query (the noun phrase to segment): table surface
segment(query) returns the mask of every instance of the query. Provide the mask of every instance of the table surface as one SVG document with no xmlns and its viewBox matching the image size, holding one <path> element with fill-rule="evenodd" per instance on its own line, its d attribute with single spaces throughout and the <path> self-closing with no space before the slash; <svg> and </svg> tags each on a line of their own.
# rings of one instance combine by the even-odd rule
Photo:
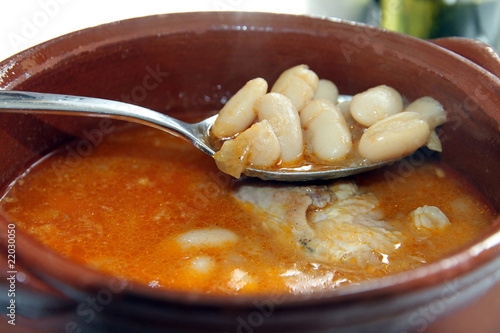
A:
<svg viewBox="0 0 500 333">
<path fill-rule="evenodd" d="M 427 326 L 417 327 L 415 332 L 422 333 L 500 333 L 500 282 L 485 295 L 465 308 L 457 311 L 438 321 Z M 9 325 L 4 318 L 0 318 L 0 332 L 19 333 L 37 333 L 36 331 L 30 330 L 22 327 Z"/>
</svg>

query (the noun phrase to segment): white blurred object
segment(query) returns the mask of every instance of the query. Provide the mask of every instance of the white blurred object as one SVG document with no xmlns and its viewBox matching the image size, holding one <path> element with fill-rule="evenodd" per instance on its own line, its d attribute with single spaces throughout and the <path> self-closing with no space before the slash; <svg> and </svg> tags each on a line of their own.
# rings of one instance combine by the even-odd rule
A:
<svg viewBox="0 0 500 333">
<path fill-rule="evenodd" d="M 351 0 L 347 1 L 343 0 L 312 0 L 310 1 L 306 1 L 306 12 L 310 14 L 331 17 L 340 18 L 354 21 L 365 22 L 369 17 L 374 5 L 374 0 Z"/>
<path fill-rule="evenodd" d="M 88 0 L 84 1 L 70 0 L 3 0 L 2 7 L 2 16 L 0 20 L 0 61 L 25 49 L 53 38 L 81 29 L 122 19 L 165 13 L 197 11 L 255 11 L 300 14 L 309 14 L 334 17 L 355 20 L 363 20 L 367 6 L 372 0 L 356 0 L 352 1 L 338 0 L 296 0 L 287 2 L 262 0 L 206 0 L 172 1 L 143 0 L 139 1 L 116 1 Z"/>
</svg>

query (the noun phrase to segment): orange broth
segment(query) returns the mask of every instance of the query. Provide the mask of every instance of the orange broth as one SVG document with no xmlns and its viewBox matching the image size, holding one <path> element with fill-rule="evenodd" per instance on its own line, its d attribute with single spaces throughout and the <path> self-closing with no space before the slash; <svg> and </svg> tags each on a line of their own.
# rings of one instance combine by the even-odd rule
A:
<svg viewBox="0 0 500 333">
<path fill-rule="evenodd" d="M 305 292 L 315 289 L 333 288 L 410 269 L 415 266 L 415 260 L 409 261 L 408 257 L 417 258 L 419 263 L 432 262 L 470 242 L 484 231 L 493 219 L 493 213 L 465 181 L 437 162 L 429 162 L 401 173 L 398 166 L 356 177 L 359 188 L 372 192 L 379 198 L 386 219 L 393 227 L 409 237 L 386 263 L 361 267 L 347 263 L 316 262 L 296 249 L 277 242 L 231 194 L 231 188 L 237 181 L 218 171 L 212 159 L 179 139 L 150 128 L 137 127 L 110 134 L 84 158 L 68 161 L 68 146 L 55 152 L 35 165 L 13 183 L 0 202 L 2 208 L 16 224 L 44 244 L 72 260 L 110 274 L 146 284 L 150 287 L 202 292 L 239 294 Z M 175 236 L 194 228 L 218 227 L 230 230 L 239 236 L 238 245 L 228 248 L 184 249 L 174 240 Z M 436 205 L 447 215 L 452 225 L 443 233 L 428 232 L 411 235 L 416 232 L 409 224 L 407 213 L 423 205 Z M 191 270 L 190 259 L 201 256 L 211 258 L 213 269 L 208 272 Z M 235 277 L 235 269 L 248 275 L 244 283 Z"/>
</svg>

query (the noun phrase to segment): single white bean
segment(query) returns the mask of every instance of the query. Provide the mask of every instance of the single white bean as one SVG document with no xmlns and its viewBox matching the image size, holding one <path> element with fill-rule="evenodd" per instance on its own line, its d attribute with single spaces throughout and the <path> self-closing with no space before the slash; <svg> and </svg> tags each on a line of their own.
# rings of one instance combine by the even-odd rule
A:
<svg viewBox="0 0 500 333">
<path fill-rule="evenodd" d="M 193 257 L 190 261 L 190 268 L 196 272 L 196 273 L 207 274 L 211 272 L 215 267 L 215 262 L 211 257 L 207 256 L 196 256 L 198 257 Z"/>
<path fill-rule="evenodd" d="M 254 109 L 254 104 L 256 100 L 266 94 L 268 87 L 267 82 L 261 78 L 257 78 L 247 82 L 235 95 L 233 95 L 220 111 L 218 116 L 212 128 L 212 135 L 218 138 L 228 138 L 247 129 L 253 123 L 256 118 L 256 113 Z"/>
<path fill-rule="evenodd" d="M 343 101 L 343 102 L 336 104 L 339 109 L 342 113 L 345 119 L 350 118 L 352 118 L 352 116 L 350 112 L 350 101 Z"/>
<path fill-rule="evenodd" d="M 249 166 L 259 168 L 272 166 L 279 162 L 281 155 L 281 146 L 279 141 L 271 126 L 267 120 L 262 120 L 241 133 L 233 139 L 225 141 L 219 151 L 213 156 L 218 167 L 222 171 L 236 178 L 240 177 L 242 172 Z"/>
<path fill-rule="evenodd" d="M 339 96 L 339 92 L 337 87 L 332 81 L 324 79 L 320 79 L 315 93 L 313 99 L 326 99 L 331 101 L 335 104 L 337 104 L 338 96 Z"/>
<path fill-rule="evenodd" d="M 403 101 L 401 95 L 394 88 L 384 85 L 380 85 L 355 95 L 352 99 L 350 105 L 350 111 L 354 119 L 361 125 L 368 127 L 383 119 L 400 112 L 403 110 Z"/>
<path fill-rule="evenodd" d="M 292 163 L 296 161 L 302 156 L 303 150 L 303 139 L 299 116 L 297 111 L 288 97 L 278 93 L 269 93 L 260 98 L 256 103 L 256 108 L 259 121 L 267 119 L 277 137 L 281 147 L 281 159 L 283 163 Z"/>
<path fill-rule="evenodd" d="M 426 147 L 430 149 L 438 152 L 442 152 L 442 145 L 439 137 L 436 131 L 437 130 L 432 130 L 428 141 L 426 144 Z"/>
<path fill-rule="evenodd" d="M 276 164 L 280 159 L 282 152 L 280 143 L 278 138 L 269 122 L 264 119 L 252 126 L 254 129 L 251 128 L 246 131 L 248 136 L 252 138 L 253 140 L 248 153 L 249 155 L 249 166 L 258 168 L 263 167 L 268 167 Z"/>
<path fill-rule="evenodd" d="M 375 162 L 389 160 L 401 157 L 411 153 L 423 145 L 428 141 L 430 134 L 430 129 L 428 123 L 418 114 L 414 112 L 402 112 L 393 115 L 378 122 L 368 128 L 363 134 L 359 142 L 358 150 L 361 156 Z"/>
<path fill-rule="evenodd" d="M 441 103 L 432 97 L 426 96 L 427 97 L 422 97 L 416 100 L 411 103 L 406 107 L 405 111 L 410 112 L 415 112 L 421 115 L 429 124 L 431 130 L 433 130 L 437 127 L 445 123 L 447 119 L 446 113 Z"/>
<path fill-rule="evenodd" d="M 221 228 L 206 228 L 202 229 L 191 230 L 177 236 L 176 240 L 183 249 L 198 248 L 202 248 L 225 247 L 233 245 L 239 240 L 239 237 L 233 232 L 229 230 Z"/>
<path fill-rule="evenodd" d="M 324 163 L 331 163 L 338 159 L 343 157 L 349 153 L 352 147 L 352 141 L 349 129 L 341 112 L 332 101 L 325 99 L 314 99 L 301 111 L 300 116 L 302 127 L 304 130 L 304 138 L 308 152 L 316 161 Z"/>
<path fill-rule="evenodd" d="M 290 99 L 296 110 L 300 110 L 313 98 L 318 85 L 319 77 L 305 65 L 299 65 L 284 71 L 279 77 L 272 87 L 271 92 L 283 94 Z"/>
</svg>

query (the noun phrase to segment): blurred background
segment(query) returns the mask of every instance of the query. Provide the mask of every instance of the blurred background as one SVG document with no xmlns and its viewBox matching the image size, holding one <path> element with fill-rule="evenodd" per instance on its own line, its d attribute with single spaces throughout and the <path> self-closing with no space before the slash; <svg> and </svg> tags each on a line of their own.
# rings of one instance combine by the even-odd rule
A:
<svg viewBox="0 0 500 333">
<path fill-rule="evenodd" d="M 96 25 L 133 17 L 172 12 L 225 10 L 232 11 L 258 11 L 314 15 L 345 19 L 366 23 L 409 34 L 421 38 L 432 38 L 448 36 L 461 36 L 478 39 L 488 43 L 500 50 L 500 0 L 313 0 L 276 1 L 264 0 L 188 0 L 184 1 L 132 0 L 20 0 L 3 0 L 0 21 L 0 61 L 18 52 L 52 38 L 77 30 Z"/>
</svg>

